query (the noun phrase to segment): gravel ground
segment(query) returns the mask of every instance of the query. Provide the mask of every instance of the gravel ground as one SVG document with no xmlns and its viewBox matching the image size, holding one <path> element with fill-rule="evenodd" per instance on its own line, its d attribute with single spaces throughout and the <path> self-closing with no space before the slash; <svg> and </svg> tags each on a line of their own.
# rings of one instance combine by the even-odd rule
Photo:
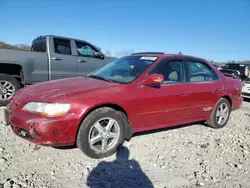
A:
<svg viewBox="0 0 250 188">
<path fill-rule="evenodd" d="M 2 119 L 2 109 L 0 109 L 0 143 L 0 187 L 9 188 L 36 187 L 41 188 L 50 187 L 71 188 L 98 187 L 102 188 L 109 187 L 165 187 L 169 188 L 174 187 L 178 188 L 205 187 L 231 188 L 250 187 L 250 123 L 250 102 L 244 102 L 241 109 L 232 113 L 228 125 L 222 129 L 216 130 L 198 124 L 155 132 L 141 134 L 133 137 L 129 142 L 125 142 L 124 147 L 117 154 L 102 160 L 94 160 L 87 157 L 76 148 L 58 149 L 47 147 L 40 147 L 26 141 L 14 135 L 10 129 L 10 126 L 4 126 Z"/>
</svg>

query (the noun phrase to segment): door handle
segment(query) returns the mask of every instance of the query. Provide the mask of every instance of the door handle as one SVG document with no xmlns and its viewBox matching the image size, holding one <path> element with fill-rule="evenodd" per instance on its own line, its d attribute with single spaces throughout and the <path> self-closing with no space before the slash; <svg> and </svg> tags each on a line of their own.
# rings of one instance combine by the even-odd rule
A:
<svg viewBox="0 0 250 188">
<path fill-rule="evenodd" d="M 56 60 L 62 60 L 62 59 L 58 57 L 54 57 L 51 59 Z"/>
<path fill-rule="evenodd" d="M 181 93 L 180 96 L 185 96 L 189 94 L 189 92 L 183 92 L 185 93 Z"/>
<path fill-rule="evenodd" d="M 78 62 L 82 63 L 86 63 L 86 60 L 79 59 Z"/>
</svg>

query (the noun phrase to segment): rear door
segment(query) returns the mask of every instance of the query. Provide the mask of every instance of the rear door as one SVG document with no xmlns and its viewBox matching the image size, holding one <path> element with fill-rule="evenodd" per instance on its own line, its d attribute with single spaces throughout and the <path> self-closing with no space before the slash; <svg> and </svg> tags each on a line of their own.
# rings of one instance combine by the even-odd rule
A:
<svg viewBox="0 0 250 188">
<path fill-rule="evenodd" d="M 77 75 L 79 76 L 83 76 L 98 69 L 98 68 L 102 67 L 108 63 L 109 62 L 111 62 L 107 60 L 110 59 L 105 57 L 106 56 L 96 56 L 95 54 L 100 52 L 96 47 L 86 42 L 74 40 L 74 44 L 76 48 L 76 53 L 75 61 L 77 65 Z"/>
<path fill-rule="evenodd" d="M 186 76 L 187 82 L 185 85 L 185 89 L 187 92 L 188 105 L 190 110 L 188 112 L 188 118 L 198 120 L 203 118 L 203 116 L 207 118 L 210 114 L 214 106 L 221 96 L 223 91 L 223 86 L 221 82 L 220 78 L 210 65 L 204 61 L 198 59 L 192 58 L 186 58 Z"/>
<path fill-rule="evenodd" d="M 73 40 L 60 38 L 52 37 L 50 39 L 50 50 L 51 70 L 51 78 L 52 80 L 57 79 L 71 77 L 77 76 L 77 69 L 75 59 L 72 52 L 72 41 Z"/>
</svg>

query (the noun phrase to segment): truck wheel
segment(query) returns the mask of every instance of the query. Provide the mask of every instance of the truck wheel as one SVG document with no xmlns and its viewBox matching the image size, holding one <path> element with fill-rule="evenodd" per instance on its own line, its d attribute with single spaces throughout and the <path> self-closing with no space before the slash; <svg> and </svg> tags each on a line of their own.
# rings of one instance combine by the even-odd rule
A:
<svg viewBox="0 0 250 188">
<path fill-rule="evenodd" d="M 207 123 L 210 127 L 218 129 L 219 128 L 223 128 L 227 123 L 229 119 L 231 111 L 231 106 L 228 100 L 224 98 L 221 98 L 217 103 L 211 115 L 210 120 L 207 121 Z"/>
<path fill-rule="evenodd" d="M 77 137 L 76 144 L 79 149 L 86 155 L 91 158 L 97 158 L 95 159 L 107 157 L 113 154 L 117 151 L 118 147 L 122 145 L 124 141 L 125 126 L 122 118 L 123 118 L 120 112 L 108 107 L 103 107 L 95 110 L 90 113 L 83 121 L 80 126 Z"/>
<path fill-rule="evenodd" d="M 21 84 L 19 83 L 17 79 L 9 75 L 4 74 L 0 74 L 0 106 L 4 106 L 7 105 L 9 99 L 11 99 L 17 90 L 21 88 Z"/>
</svg>

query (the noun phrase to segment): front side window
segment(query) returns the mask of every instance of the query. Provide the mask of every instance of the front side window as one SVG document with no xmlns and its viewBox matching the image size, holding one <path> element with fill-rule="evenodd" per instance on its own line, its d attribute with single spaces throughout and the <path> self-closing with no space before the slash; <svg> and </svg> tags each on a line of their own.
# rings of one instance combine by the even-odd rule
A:
<svg viewBox="0 0 250 188">
<path fill-rule="evenodd" d="M 71 51 L 71 47 L 70 40 L 60 39 L 54 38 L 54 43 L 55 53 L 63 54 L 67 55 L 71 55 L 72 54 Z"/>
<path fill-rule="evenodd" d="M 151 65 L 156 61 L 157 57 L 147 58 L 149 57 L 135 56 L 124 56 L 126 57 L 121 57 L 99 69 L 93 73 L 92 73 L 86 76 L 90 77 L 100 79 L 113 82 L 122 83 L 129 83 L 133 81 L 137 78 Z"/>
<path fill-rule="evenodd" d="M 188 69 L 190 82 L 200 82 L 209 81 L 218 80 L 219 78 L 215 71 L 210 67 L 207 64 L 199 62 L 191 61 L 189 61 L 188 64 Z"/>
<path fill-rule="evenodd" d="M 174 60 L 176 61 L 168 61 L 160 64 L 156 67 L 154 69 L 151 73 L 162 74 L 164 77 L 164 82 L 162 83 L 169 84 L 184 82 L 184 66 L 182 61 L 180 60 L 181 61 Z"/>
<path fill-rule="evenodd" d="M 95 52 L 97 52 L 97 50 L 96 50 L 92 47 L 87 44 L 86 44 L 82 42 L 77 42 L 76 40 L 75 44 L 76 42 L 76 45 L 78 56 L 93 57 L 95 57 Z"/>
</svg>

